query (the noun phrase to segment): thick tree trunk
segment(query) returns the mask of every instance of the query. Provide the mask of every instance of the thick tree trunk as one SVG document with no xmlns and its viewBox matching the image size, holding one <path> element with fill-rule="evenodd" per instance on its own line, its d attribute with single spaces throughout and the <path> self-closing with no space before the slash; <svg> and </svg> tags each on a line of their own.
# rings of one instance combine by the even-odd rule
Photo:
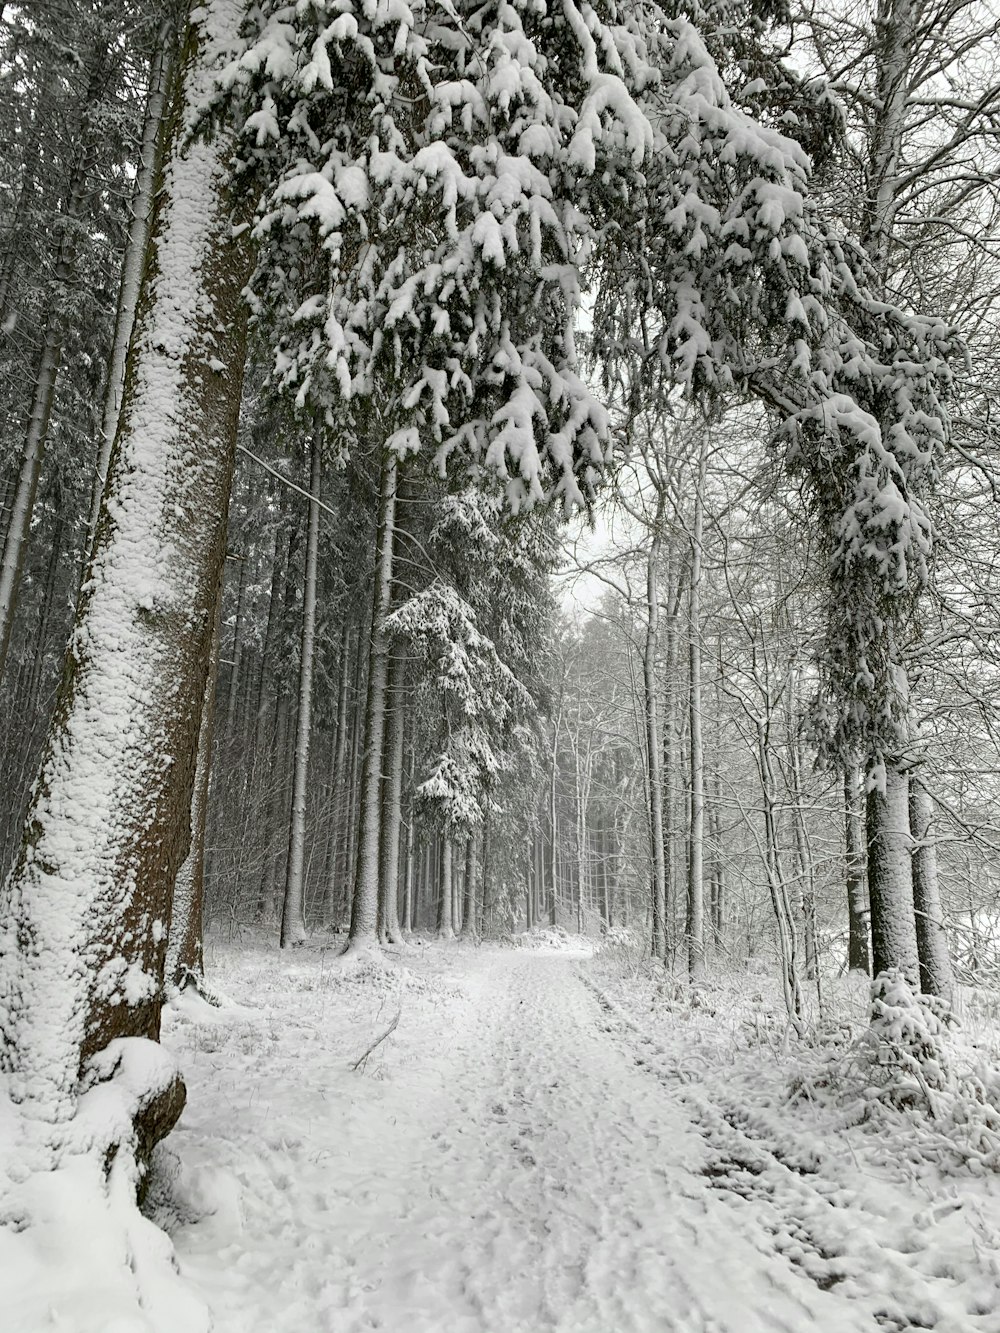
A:
<svg viewBox="0 0 1000 1333">
<path fill-rule="evenodd" d="M 913 892 L 921 990 L 926 994 L 934 995 L 950 1001 L 953 988 L 953 980 L 940 896 L 936 852 L 932 831 L 933 804 L 930 795 L 918 777 L 911 777 L 909 785 L 909 812 L 910 830 L 913 841 L 912 868 Z"/>
<path fill-rule="evenodd" d="M 873 970 L 876 975 L 893 968 L 899 969 L 915 986 L 919 983 L 919 963 L 915 922 L 911 865 L 907 776 L 894 766 L 886 764 L 884 790 L 874 786 L 867 795 L 867 832 L 869 885 L 872 937 Z"/>
<path fill-rule="evenodd" d="M 303 943 L 307 937 L 304 915 L 304 878 L 308 771 L 311 731 L 316 612 L 317 569 L 322 471 L 322 429 L 317 424 L 311 451 L 310 493 L 301 638 L 297 719 L 293 767 L 290 835 L 280 934 L 281 948 Z"/>
<path fill-rule="evenodd" d="M 852 766 L 845 771 L 844 786 L 846 883 L 849 923 L 848 956 L 848 970 L 870 974 L 870 924 L 865 881 L 865 847 L 862 827 L 860 777 L 857 768 Z"/>
<path fill-rule="evenodd" d="M 376 567 L 365 720 L 365 744 L 361 776 L 358 862 L 348 947 L 377 943 L 381 808 L 381 770 L 384 741 L 389 659 L 389 641 L 385 626 L 391 599 L 397 484 L 397 462 L 394 454 L 387 453 L 381 465 Z"/>
<path fill-rule="evenodd" d="M 437 926 L 437 933 L 440 938 L 451 939 L 454 935 L 452 923 L 453 875 L 452 844 L 447 835 L 443 840 L 443 849 L 441 858 Z"/>
<path fill-rule="evenodd" d="M 478 845 L 477 834 L 473 833 L 468 840 L 466 851 L 466 864 L 463 890 L 462 927 L 461 934 L 463 938 L 476 940 L 479 934 L 477 918 Z"/>
<path fill-rule="evenodd" d="M 208 0 L 187 32 L 167 130 L 170 149 L 163 172 L 116 447 L 57 709 L 19 856 L 0 900 L 0 1023 L 4 1066 L 14 1074 L 14 1092 L 45 1120 L 62 1121 L 72 1116 L 81 1072 L 90 1057 L 119 1036 L 158 1038 L 167 940 L 175 877 L 188 852 L 197 749 L 225 547 L 225 530 L 245 348 L 245 314 L 240 294 L 248 273 L 243 246 L 233 241 L 225 137 L 182 145 L 185 117 L 204 102 L 243 14 L 238 0 Z"/>
</svg>

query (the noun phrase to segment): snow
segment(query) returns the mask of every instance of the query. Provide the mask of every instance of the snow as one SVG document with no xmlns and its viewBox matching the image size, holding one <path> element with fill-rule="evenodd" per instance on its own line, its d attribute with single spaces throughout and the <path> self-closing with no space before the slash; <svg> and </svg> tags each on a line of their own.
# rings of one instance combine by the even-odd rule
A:
<svg viewBox="0 0 1000 1333">
<path fill-rule="evenodd" d="M 178 1128 L 157 1152 L 147 1211 L 170 1239 L 132 1206 L 127 1162 L 104 1185 L 98 1153 L 69 1152 L 54 1173 L 18 1171 L 18 1153 L 0 1153 L 0 1269 L 4 1274 L 4 1325 L 23 1333 L 202 1333 L 359 1333 L 869 1333 L 934 1328 L 937 1333 L 996 1333 L 1000 1293 L 1000 1201 L 994 1175 L 942 1169 L 931 1127 L 893 1111 L 861 1121 L 822 1081 L 849 1078 L 849 1063 L 828 1061 L 865 1013 L 866 980 L 827 981 L 825 1022 L 810 1044 L 791 1043 L 777 984 L 752 973 L 692 988 L 638 959 L 634 942 L 618 931 L 604 950 L 564 930 L 541 926 L 498 947 L 415 943 L 391 956 L 359 955 L 345 968 L 334 949 L 208 945 L 211 981 L 234 998 L 216 1008 L 192 993 L 177 997 L 164 1017 L 165 1051 L 142 1041 L 115 1044 L 116 1077 L 84 1094 L 76 1121 L 80 1139 L 115 1113 L 97 1101 L 162 1082 L 180 1062 L 191 1094 Z M 966 995 L 964 1048 L 996 1059 L 996 1002 Z M 0 1098 L 0 1144 L 14 1147 L 30 1124 Z"/>
<path fill-rule="evenodd" d="M 181 1280 L 172 1275 L 162 1237 L 112 1190 L 95 1215 L 100 1181 L 53 1174 L 45 1232 L 0 1230 L 0 1269 L 16 1274 L 13 1325 L 21 1333 L 197 1332 L 210 1314 L 215 1333 L 544 1333 L 868 1333 L 933 1328 L 939 1333 L 995 1333 L 1000 1302 L 1000 1200 L 993 1175 L 944 1174 L 932 1155 L 913 1153 L 905 1119 L 852 1124 L 834 1099 L 799 1094 L 821 1066 L 815 1046 L 789 1046 L 777 985 L 753 974 L 693 990 L 640 962 L 624 938 L 595 955 L 581 938 L 542 926 L 510 947 L 415 944 L 391 957 L 339 964 L 335 950 L 314 947 L 280 955 L 272 947 L 209 945 L 210 976 L 238 1002 L 218 1008 L 185 996 L 165 1014 L 165 1043 L 183 1066 L 191 1095 L 178 1129 L 160 1148 L 148 1207 L 170 1234 Z M 853 978 L 828 986 L 826 1031 L 847 1031 L 864 1011 L 866 983 Z M 995 1017 L 969 1007 L 969 1039 L 996 1042 Z M 167 1291 L 174 1303 L 172 1319 L 157 1323 Z"/>
</svg>

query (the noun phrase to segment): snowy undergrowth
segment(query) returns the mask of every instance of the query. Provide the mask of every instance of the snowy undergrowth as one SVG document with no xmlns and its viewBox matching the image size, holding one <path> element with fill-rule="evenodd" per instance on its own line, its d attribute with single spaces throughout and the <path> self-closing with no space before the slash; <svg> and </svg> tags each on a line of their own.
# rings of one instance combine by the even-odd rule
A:
<svg viewBox="0 0 1000 1333">
<path fill-rule="evenodd" d="M 579 957 L 589 957 L 593 952 L 593 943 L 588 937 L 571 933 L 561 926 L 537 925 L 528 930 L 510 935 L 500 942 L 509 947 L 570 954 Z"/>
<path fill-rule="evenodd" d="M 872 997 L 872 1022 L 837 1037 L 824 1032 L 813 1044 L 791 1086 L 793 1097 L 842 1110 L 846 1123 L 866 1126 L 881 1144 L 883 1159 L 950 1172 L 995 1173 L 1000 1171 L 1000 1036 L 994 1007 L 972 994 L 958 994 L 954 1008 L 932 997 L 916 995 L 899 974 L 889 974 L 876 983 Z"/>
<path fill-rule="evenodd" d="M 765 1115 L 788 1115 L 788 1129 L 837 1137 L 849 1152 L 863 1152 L 882 1168 L 906 1176 L 915 1171 L 932 1181 L 936 1174 L 1000 1172 L 1000 998 L 984 990 L 961 988 L 952 1008 L 912 992 L 899 977 L 882 985 L 873 1000 L 869 978 L 856 974 L 821 978 L 822 1008 L 815 985 L 806 994 L 807 1018 L 805 1038 L 796 1038 L 788 1022 L 776 969 L 719 971 L 696 987 L 648 959 L 637 940 L 614 938 L 598 951 L 584 973 L 605 997 L 671 1060 L 677 1083 L 724 1078 L 732 1095 Z M 874 1002 L 875 1023 L 868 1022 Z"/>
<path fill-rule="evenodd" d="M 156 1044 L 135 1038 L 119 1040 L 104 1052 L 98 1081 L 80 1097 L 73 1119 L 59 1125 L 46 1124 L 26 1114 L 9 1096 L 8 1080 L 0 1077 L 0 1270 L 3 1294 L 3 1327 L 19 1333 L 162 1333 L 205 1333 L 210 1325 L 207 1308 L 179 1277 L 170 1239 L 140 1212 L 135 1202 L 138 1173 L 130 1130 L 138 1101 L 159 1087 L 167 1088 L 174 1077 L 174 1063 Z M 31 1165 L 46 1158 L 57 1166 Z"/>
</svg>

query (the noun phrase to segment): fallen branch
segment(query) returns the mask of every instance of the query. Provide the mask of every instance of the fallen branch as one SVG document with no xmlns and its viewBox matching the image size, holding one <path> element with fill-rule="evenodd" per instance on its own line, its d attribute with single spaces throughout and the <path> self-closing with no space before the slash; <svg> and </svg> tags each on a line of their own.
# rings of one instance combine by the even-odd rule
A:
<svg viewBox="0 0 1000 1333">
<path fill-rule="evenodd" d="M 390 1024 L 384 1032 L 376 1038 L 374 1042 L 359 1056 L 352 1066 L 352 1071 L 357 1071 L 359 1067 L 382 1042 L 396 1030 L 401 1014 L 401 1007 Z"/>
</svg>

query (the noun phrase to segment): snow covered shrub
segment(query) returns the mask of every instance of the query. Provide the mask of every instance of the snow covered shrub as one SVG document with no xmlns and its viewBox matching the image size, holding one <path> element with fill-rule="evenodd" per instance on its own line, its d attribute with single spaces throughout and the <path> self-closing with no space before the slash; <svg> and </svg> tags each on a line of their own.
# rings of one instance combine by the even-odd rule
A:
<svg viewBox="0 0 1000 1333">
<path fill-rule="evenodd" d="M 623 926 L 611 926 L 606 929 L 600 942 L 595 950 L 594 959 L 599 963 L 601 972 L 606 979 L 626 976 L 634 978 L 637 974 L 647 951 L 645 942 L 635 931 Z"/>
<path fill-rule="evenodd" d="M 871 1025 L 863 1040 L 868 1052 L 869 1076 L 880 1097 L 898 1105 L 924 1105 L 932 1114 L 936 1113 L 936 1094 L 948 1089 L 953 1083 L 948 1044 L 948 1028 L 953 1022 L 949 1004 L 937 997 L 915 993 L 901 972 L 892 968 L 876 977 L 872 985 Z"/>
</svg>

